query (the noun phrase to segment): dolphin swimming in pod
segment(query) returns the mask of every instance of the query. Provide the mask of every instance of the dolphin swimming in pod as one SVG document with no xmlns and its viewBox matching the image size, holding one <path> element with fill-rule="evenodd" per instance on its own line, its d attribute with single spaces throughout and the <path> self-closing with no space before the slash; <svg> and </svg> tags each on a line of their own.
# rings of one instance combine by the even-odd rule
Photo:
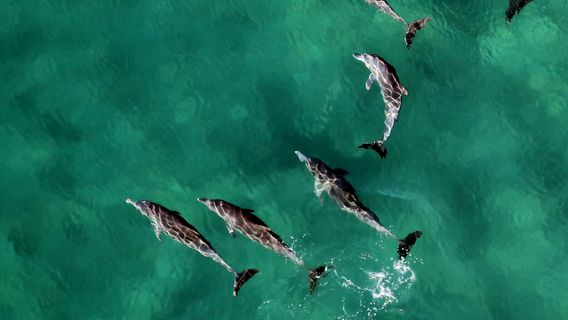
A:
<svg viewBox="0 0 568 320">
<path fill-rule="evenodd" d="M 398 21 L 403 23 L 405 25 L 407 24 L 404 19 L 397 14 L 391 6 L 386 0 L 366 0 L 366 2 L 370 5 L 375 7 L 384 13 L 392 17 Z"/>
<path fill-rule="evenodd" d="M 264 223 L 260 218 L 253 214 L 254 210 L 242 208 L 225 200 L 217 199 L 198 198 L 197 200 L 206 206 L 210 210 L 214 212 L 223 219 L 226 227 L 231 236 L 235 237 L 235 230 L 237 230 L 250 239 L 259 243 L 266 248 L 275 252 L 291 260 L 298 265 L 303 266 L 304 262 L 291 248 L 284 243 L 280 236 Z M 326 266 L 321 266 L 311 270 L 310 269 L 309 278 L 310 283 L 315 282 L 320 278 L 327 268 Z M 309 292 L 313 292 L 311 288 Z"/>
<path fill-rule="evenodd" d="M 510 23 L 512 18 L 517 14 L 529 3 L 533 1 L 534 0 L 509 0 L 509 4 L 507 9 L 506 12 L 506 20 L 509 24 Z"/>
<path fill-rule="evenodd" d="M 371 149 L 377 152 L 381 158 L 385 158 L 387 154 L 387 150 L 384 145 L 391 133 L 393 127 L 398 118 L 402 102 L 402 95 L 408 95 L 406 88 L 401 84 L 397 74 L 395 68 L 385 60 L 377 55 L 365 53 L 361 54 L 355 53 L 352 57 L 364 63 L 370 72 L 366 84 L 366 89 L 370 90 L 372 86 L 373 82 L 378 82 L 385 105 L 385 125 L 382 139 L 377 141 L 362 144 L 358 148 Z"/>
<path fill-rule="evenodd" d="M 316 158 L 308 157 L 296 150 L 295 152 L 299 160 L 305 164 L 308 170 L 314 178 L 314 190 L 317 197 L 321 199 L 321 195 L 324 191 L 340 206 L 342 210 L 354 215 L 362 222 L 370 226 L 378 232 L 391 238 L 397 239 L 399 242 L 398 253 L 399 251 L 399 258 L 406 257 L 415 243 L 417 238 L 421 236 L 422 232 L 416 231 L 410 234 L 404 239 L 399 239 L 381 223 L 377 215 L 362 203 L 356 193 L 355 189 L 352 185 L 345 177 L 348 173 L 345 169 L 337 168 L 333 169 L 321 160 Z M 416 237 L 412 238 L 413 233 Z M 405 252 L 404 256 L 401 252 Z"/>
<path fill-rule="evenodd" d="M 359 220 L 373 228 L 380 233 L 393 238 L 397 237 L 382 224 L 376 214 L 364 205 L 360 200 L 353 185 L 344 177 L 349 173 L 345 170 L 340 168 L 333 169 L 321 160 L 316 158 L 310 158 L 298 151 L 295 151 L 298 159 L 304 163 L 314 178 L 314 191 L 317 197 L 321 199 L 321 194 L 325 191 L 329 196 L 333 200 L 340 206 L 342 210 L 355 215 Z"/>
<path fill-rule="evenodd" d="M 412 22 L 407 25 L 407 31 L 405 37 L 405 42 L 408 49 L 411 45 L 413 40 L 416 36 L 417 31 L 423 29 L 428 22 L 431 21 L 431 17 L 425 17 Z"/>
<path fill-rule="evenodd" d="M 132 201 L 131 199 L 126 199 L 127 203 L 135 207 L 140 213 L 149 218 L 154 231 L 158 240 L 161 240 L 160 235 L 163 232 L 175 240 L 197 251 L 204 256 L 208 257 L 221 265 L 230 272 L 235 275 L 233 291 L 233 295 L 236 297 L 242 285 L 260 271 L 256 269 L 248 269 L 241 272 L 237 272 L 225 262 L 223 258 L 218 254 L 207 240 L 200 234 L 198 230 L 184 219 L 179 212 L 171 210 L 165 207 L 147 200 Z"/>
</svg>

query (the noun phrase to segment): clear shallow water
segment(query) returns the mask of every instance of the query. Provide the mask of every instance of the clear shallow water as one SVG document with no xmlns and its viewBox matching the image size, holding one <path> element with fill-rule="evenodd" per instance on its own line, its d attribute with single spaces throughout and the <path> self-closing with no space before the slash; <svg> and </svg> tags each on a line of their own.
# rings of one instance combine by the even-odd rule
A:
<svg viewBox="0 0 568 320">
<path fill-rule="evenodd" d="M 68 1 L 0 1 L 0 117 L 2 213 L 0 229 L 0 319 L 408 319 L 568 319 L 567 199 L 568 151 L 567 27 L 563 20 L 568 5 L 558 0 L 531 2 L 508 28 L 504 22 L 505 1 L 479 1 L 464 6 L 462 1 L 391 1 L 398 13 L 408 20 L 428 15 L 434 20 L 418 35 L 411 50 L 404 47 L 402 26 L 359 1 L 100 1 L 92 4 Z M 312 193 L 312 179 L 292 151 L 320 157 L 333 166 L 346 168 L 363 201 L 399 236 L 418 228 L 424 232 L 406 266 L 395 263 L 395 243 L 385 240 L 325 199 L 322 206 Z M 329 261 L 336 266 L 314 296 L 307 296 L 306 271 L 241 236 L 233 241 L 220 220 L 194 199 L 199 196 L 220 197 L 251 208 L 300 253 L 310 267 Z M 220 266 L 166 238 L 158 243 L 147 220 L 123 202 L 126 197 L 151 199 L 178 210 L 207 237 L 229 263 L 239 269 L 254 267 L 261 269 L 236 299 L 231 296 L 232 277 Z M 355 146 L 381 134 L 383 111 L 377 88 L 368 93 L 363 87 L 368 73 L 350 54 L 365 51 L 378 53 L 392 63 L 410 93 L 389 143 L 389 158 L 382 161 Z"/>
</svg>

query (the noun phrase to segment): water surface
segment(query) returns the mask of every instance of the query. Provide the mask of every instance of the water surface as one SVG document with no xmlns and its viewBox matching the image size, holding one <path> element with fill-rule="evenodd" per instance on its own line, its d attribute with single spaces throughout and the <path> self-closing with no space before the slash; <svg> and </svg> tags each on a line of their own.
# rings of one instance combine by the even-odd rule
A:
<svg viewBox="0 0 568 320">
<path fill-rule="evenodd" d="M 533 1 L 507 26 L 503 17 L 507 1 L 391 1 L 398 13 L 408 21 L 428 15 L 434 20 L 417 36 L 411 50 L 404 48 L 404 27 L 360 1 L 297 1 L 121 0 L 86 2 L 62 0 L 28 1 L 0 0 L 0 140 L 1 144 L 0 319 L 568 319 L 567 178 L 568 29 L 564 18 L 568 5 L 561 0 Z M 321 205 L 313 193 L 313 180 L 292 151 L 319 157 L 333 166 L 346 168 L 363 201 L 399 236 L 419 228 L 424 233 L 404 266 L 395 260 L 396 243 L 386 240 L 326 199 Z M 305 259 L 308 267 L 331 262 L 335 267 L 313 296 L 307 294 L 306 271 L 243 237 L 230 238 L 221 220 L 195 200 L 199 196 L 225 199 L 253 209 Z M 262 271 L 244 286 L 238 298 L 231 297 L 232 278 L 222 267 L 167 238 L 158 243 L 147 220 L 123 202 L 126 197 L 151 199 L 181 212 L 236 269 L 258 268 Z M 383 108 L 376 89 L 365 91 L 366 69 L 350 55 L 354 52 L 373 52 L 392 62 L 409 93 L 390 140 L 387 160 L 355 147 L 382 134 Z"/>
</svg>

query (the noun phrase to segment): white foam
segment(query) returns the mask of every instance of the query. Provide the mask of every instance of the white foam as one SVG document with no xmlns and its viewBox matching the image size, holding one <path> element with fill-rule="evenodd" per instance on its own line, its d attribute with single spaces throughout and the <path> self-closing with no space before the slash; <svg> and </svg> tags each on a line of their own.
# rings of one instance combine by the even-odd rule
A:
<svg viewBox="0 0 568 320">
<path fill-rule="evenodd" d="M 384 268 L 379 271 L 362 271 L 367 274 L 369 281 L 367 285 L 359 285 L 346 277 L 338 274 L 335 270 L 333 272 L 339 277 L 341 286 L 345 288 L 349 287 L 360 293 L 362 298 L 364 294 L 370 294 L 373 299 L 373 304 L 366 306 L 367 313 L 372 315 L 386 308 L 393 303 L 397 303 L 407 289 L 409 289 L 416 280 L 416 275 L 409 265 L 402 261 L 394 260 L 392 266 Z"/>
</svg>

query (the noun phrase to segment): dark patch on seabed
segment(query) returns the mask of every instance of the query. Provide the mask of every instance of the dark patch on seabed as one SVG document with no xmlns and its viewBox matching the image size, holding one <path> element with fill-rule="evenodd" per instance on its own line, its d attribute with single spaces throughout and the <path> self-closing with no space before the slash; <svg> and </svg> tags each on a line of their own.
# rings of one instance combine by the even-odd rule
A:
<svg viewBox="0 0 568 320">
<path fill-rule="evenodd" d="M 62 226 L 66 236 L 68 240 L 76 245 L 81 247 L 86 245 L 89 239 L 89 237 L 84 223 L 81 223 L 81 221 L 75 221 L 81 218 L 69 215 L 64 217 L 62 221 Z"/>
<path fill-rule="evenodd" d="M 74 170 L 70 159 L 72 159 L 71 155 L 61 154 L 53 158 L 50 163 L 45 164 L 44 168 L 40 168 L 36 175 L 40 184 L 44 190 L 44 192 L 52 193 L 61 196 L 66 199 L 73 199 L 76 194 L 76 187 L 81 183 L 86 183 L 84 182 L 80 182 L 72 170 Z"/>
<path fill-rule="evenodd" d="M 16 254 L 23 258 L 30 259 L 34 257 L 37 253 L 39 249 L 39 244 L 34 233 L 26 227 L 18 226 L 19 227 L 14 227 L 9 230 L 7 238 L 12 245 Z"/>
</svg>

